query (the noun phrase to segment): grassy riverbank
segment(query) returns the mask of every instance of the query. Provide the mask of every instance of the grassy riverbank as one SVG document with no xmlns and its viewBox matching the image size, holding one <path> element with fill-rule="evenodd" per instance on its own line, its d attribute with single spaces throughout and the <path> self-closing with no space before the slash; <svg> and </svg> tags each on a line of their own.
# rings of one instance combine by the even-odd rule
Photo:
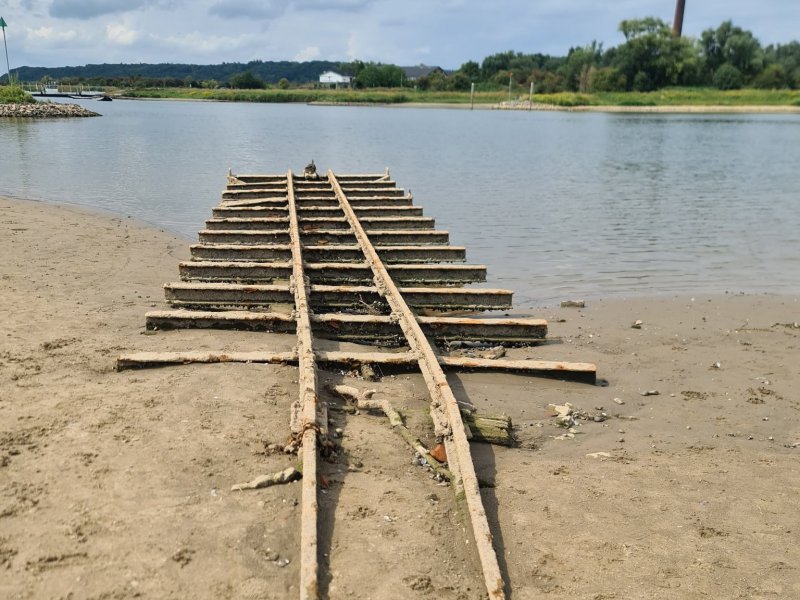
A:
<svg viewBox="0 0 800 600">
<path fill-rule="evenodd" d="M 405 89 L 340 90 L 302 88 L 290 89 L 242 90 L 220 89 L 155 88 L 150 89 L 125 90 L 120 93 L 122 97 L 137 98 L 204 100 L 239 102 L 290 103 L 304 103 L 315 102 L 349 104 L 403 104 L 412 103 L 435 104 L 470 104 L 470 92 L 425 91 Z M 708 88 L 667 88 L 652 92 L 618 92 L 583 94 L 579 93 L 534 94 L 535 103 L 567 107 L 586 106 L 800 106 L 800 90 L 768 90 L 748 89 L 725 91 Z M 474 99 L 475 105 L 493 105 L 510 99 L 507 91 L 476 92 Z M 515 100 L 527 100 L 529 95 L 512 93 L 511 98 Z"/>
</svg>

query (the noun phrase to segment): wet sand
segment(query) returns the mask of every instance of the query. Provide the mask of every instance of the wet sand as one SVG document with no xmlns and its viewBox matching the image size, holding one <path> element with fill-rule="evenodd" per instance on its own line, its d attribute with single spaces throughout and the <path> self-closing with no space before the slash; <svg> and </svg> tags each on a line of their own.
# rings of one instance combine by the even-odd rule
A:
<svg viewBox="0 0 800 600">
<path fill-rule="evenodd" d="M 144 312 L 163 305 L 162 283 L 177 279 L 177 261 L 189 258 L 187 241 L 127 219 L 42 203 L 0 199 L 3 248 L 0 356 L 0 596 L 10 598 L 294 598 L 298 596 L 299 484 L 231 493 L 230 485 L 290 466 L 295 459 L 266 449 L 287 440 L 289 409 L 297 386 L 294 367 L 234 364 L 196 365 L 115 373 L 116 355 L 137 350 L 288 350 L 292 336 L 220 331 L 181 331 L 144 335 Z M 450 376 L 456 395 L 489 412 L 504 412 L 513 418 L 519 448 L 472 445 L 485 500 L 512 598 L 800 598 L 798 533 L 800 516 L 800 297 L 745 295 L 694 296 L 592 301 L 583 309 L 547 307 L 533 313 L 550 321 L 550 345 L 509 351 L 509 356 L 595 362 L 606 387 L 486 372 Z M 330 413 L 343 431 L 341 455 L 322 467 L 328 486 L 320 496 L 324 591 L 331 598 L 482 598 L 485 591 L 451 493 L 412 463 L 412 454 L 377 415 Z M 426 441 L 432 440 L 421 376 L 391 375 L 370 384 L 344 373 L 321 371 L 321 381 L 377 388 L 407 414 L 409 426 Z M 567 402 L 590 418 L 577 420 L 573 433 L 557 426 L 548 404 Z"/>
</svg>

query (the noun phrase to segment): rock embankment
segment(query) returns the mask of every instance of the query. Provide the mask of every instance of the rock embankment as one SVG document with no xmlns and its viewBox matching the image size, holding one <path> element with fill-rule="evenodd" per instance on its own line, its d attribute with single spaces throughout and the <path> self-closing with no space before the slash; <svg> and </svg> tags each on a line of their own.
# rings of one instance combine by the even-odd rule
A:
<svg viewBox="0 0 800 600">
<path fill-rule="evenodd" d="M 37 102 L 35 103 L 24 103 L 0 104 L 0 117 L 41 118 L 84 117 L 100 116 L 99 114 L 76 104 L 46 103 Z"/>
</svg>

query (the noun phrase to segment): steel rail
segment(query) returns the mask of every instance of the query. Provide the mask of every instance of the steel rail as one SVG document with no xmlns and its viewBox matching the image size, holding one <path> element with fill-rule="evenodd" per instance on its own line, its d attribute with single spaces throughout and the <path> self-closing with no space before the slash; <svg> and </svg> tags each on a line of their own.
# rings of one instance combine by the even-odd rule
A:
<svg viewBox="0 0 800 600">
<path fill-rule="evenodd" d="M 398 320 L 412 351 L 417 354 L 418 364 L 431 394 L 433 406 L 438 405 L 445 413 L 450 430 L 449 435 L 452 443 L 448 444 L 456 456 L 449 456 L 449 462 L 454 463 L 461 480 L 454 482 L 457 487 L 462 485 L 485 582 L 490 600 L 505 599 L 504 583 L 493 544 L 493 538 L 483 505 L 468 441 L 457 401 L 448 383 L 435 352 L 405 300 L 389 274 L 349 202 L 333 171 L 329 169 L 327 176 L 342 209 L 373 272 L 376 286 L 387 301 Z"/>
</svg>

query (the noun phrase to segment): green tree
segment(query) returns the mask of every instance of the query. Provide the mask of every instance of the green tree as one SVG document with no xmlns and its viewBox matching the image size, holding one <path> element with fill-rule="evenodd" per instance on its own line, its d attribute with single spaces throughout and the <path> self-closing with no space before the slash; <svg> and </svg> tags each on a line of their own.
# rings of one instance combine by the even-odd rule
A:
<svg viewBox="0 0 800 600">
<path fill-rule="evenodd" d="M 262 89 L 266 86 L 261 78 L 249 71 L 245 71 L 231 76 L 229 81 L 232 88 L 241 89 Z"/>
<path fill-rule="evenodd" d="M 757 75 L 753 81 L 753 86 L 757 88 L 766 89 L 777 89 L 789 87 L 786 71 L 780 63 L 774 63 L 767 66 L 762 72 Z"/>
<path fill-rule="evenodd" d="M 567 89 L 573 91 L 586 92 L 588 85 L 588 75 L 590 67 L 601 63 L 603 53 L 602 45 L 594 41 L 591 44 L 580 48 L 570 48 L 565 63 L 561 66 L 560 71 L 566 82 Z"/>
<path fill-rule="evenodd" d="M 588 91 L 593 92 L 610 92 L 625 91 L 626 81 L 624 76 L 612 67 L 606 67 L 598 69 L 592 66 L 589 71 L 588 82 Z"/>
<path fill-rule="evenodd" d="M 481 71 L 480 66 L 477 62 L 473 61 L 467 61 L 466 63 L 462 64 L 457 73 L 461 73 L 463 75 L 471 82 L 476 82 L 480 80 L 481 76 Z"/>
<path fill-rule="evenodd" d="M 550 94 L 565 91 L 565 83 L 562 75 L 553 71 L 540 69 L 534 69 L 531 73 L 526 84 L 534 83 L 536 93 Z"/>
<path fill-rule="evenodd" d="M 446 79 L 448 89 L 458 91 L 468 91 L 471 87 L 471 82 L 470 78 L 459 70 L 455 73 L 454 73 Z"/>
<path fill-rule="evenodd" d="M 787 44 L 770 45 L 764 50 L 765 58 L 765 62 L 776 63 L 783 68 L 785 75 L 785 82 L 788 87 L 793 88 L 800 87 L 800 42 L 793 41 Z"/>
<path fill-rule="evenodd" d="M 764 64 L 764 54 L 760 44 L 751 32 L 734 25 L 729 20 L 722 23 L 716 30 L 710 29 L 703 31 L 699 40 L 701 52 L 708 72 L 713 75 L 723 64 L 728 63 L 737 69 L 744 77 L 752 77 L 762 69 Z"/>
<path fill-rule="evenodd" d="M 673 36 L 671 29 L 664 21 L 651 17 L 643 19 L 621 21 L 619 29 L 627 39 L 625 43 L 617 47 L 613 55 L 612 65 L 625 77 L 627 89 L 646 91 L 670 85 L 694 83 L 698 70 L 699 60 L 695 46 L 690 39 Z"/>
<path fill-rule="evenodd" d="M 382 87 L 390 88 L 400 86 L 404 77 L 404 72 L 400 67 L 393 65 L 388 65 L 377 63 L 367 63 L 356 75 L 356 80 L 359 87 L 367 88 Z"/>
<path fill-rule="evenodd" d="M 722 90 L 730 90 L 742 88 L 743 79 L 741 71 L 733 65 L 729 63 L 725 63 L 718 68 L 714 75 L 713 82 L 716 87 Z"/>
<path fill-rule="evenodd" d="M 506 52 L 498 53 L 485 57 L 481 64 L 481 79 L 484 81 L 488 81 L 495 77 L 500 71 L 509 71 L 511 61 L 514 56 L 514 51 L 508 51 Z"/>
</svg>

